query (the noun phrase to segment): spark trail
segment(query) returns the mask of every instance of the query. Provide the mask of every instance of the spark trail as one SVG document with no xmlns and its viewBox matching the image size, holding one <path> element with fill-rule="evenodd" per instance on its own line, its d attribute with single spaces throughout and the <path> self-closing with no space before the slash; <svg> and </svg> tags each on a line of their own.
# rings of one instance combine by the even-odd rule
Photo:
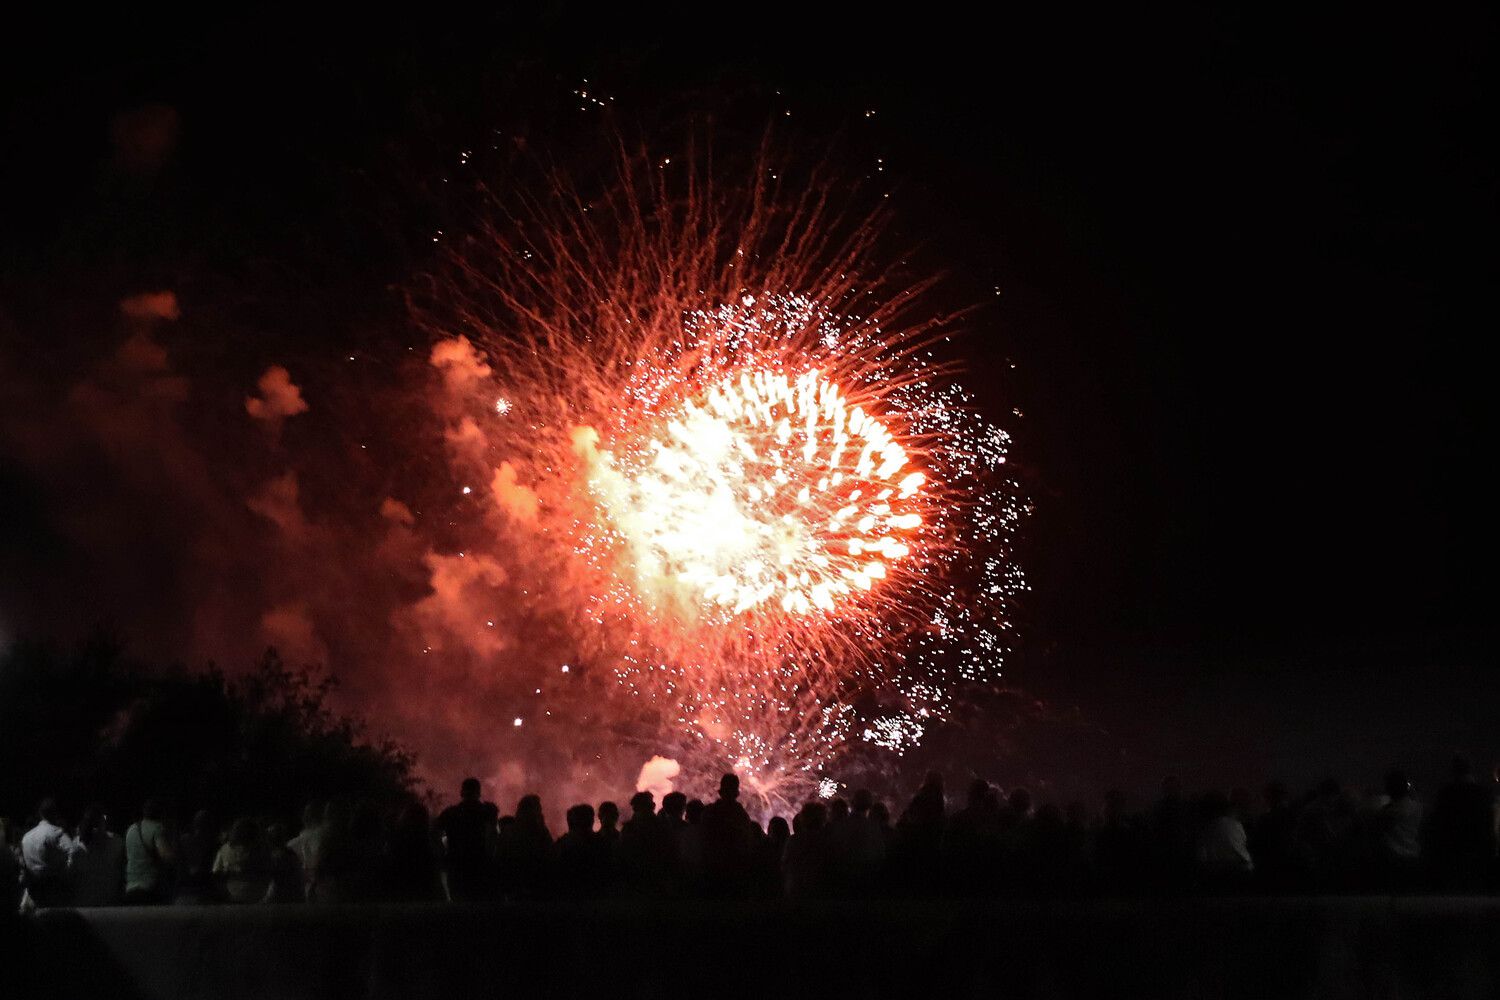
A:
<svg viewBox="0 0 1500 1000">
<path fill-rule="evenodd" d="M 472 350 L 485 359 L 466 416 L 482 429 L 496 512 L 490 548 L 531 564 L 542 602 L 576 639 L 579 657 L 618 682 L 599 714 L 652 713 L 654 749 L 737 767 L 765 797 L 801 794 L 835 757 L 863 748 L 902 753 L 945 716 L 959 686 L 996 679 L 1009 641 L 1009 610 L 1026 583 L 1012 556 L 1013 533 L 1026 505 L 1004 466 L 1009 437 L 982 419 L 932 348 L 959 319 L 928 311 L 930 279 L 909 280 L 875 263 L 887 219 L 883 211 L 861 212 L 824 167 L 794 180 L 762 151 L 738 182 L 700 156 L 676 163 L 617 149 L 618 175 L 589 194 L 569 178 L 542 171 L 493 201 L 418 311 L 444 351 Z"/>
</svg>

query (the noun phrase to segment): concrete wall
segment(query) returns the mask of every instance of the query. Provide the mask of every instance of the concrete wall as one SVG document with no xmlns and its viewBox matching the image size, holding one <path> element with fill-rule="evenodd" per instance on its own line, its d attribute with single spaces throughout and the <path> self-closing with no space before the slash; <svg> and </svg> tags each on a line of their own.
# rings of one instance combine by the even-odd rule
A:
<svg viewBox="0 0 1500 1000">
<path fill-rule="evenodd" d="M 799 904 L 634 903 L 348 907 L 180 907 L 48 912 L 0 929 L 19 950 L 0 986 L 31 980 L 21 995 L 159 998 L 573 996 L 617 997 L 851 995 L 1041 997 L 1500 997 L 1500 899 L 1362 897 L 1029 902 L 1005 901 L 975 905 L 918 902 Z"/>
</svg>

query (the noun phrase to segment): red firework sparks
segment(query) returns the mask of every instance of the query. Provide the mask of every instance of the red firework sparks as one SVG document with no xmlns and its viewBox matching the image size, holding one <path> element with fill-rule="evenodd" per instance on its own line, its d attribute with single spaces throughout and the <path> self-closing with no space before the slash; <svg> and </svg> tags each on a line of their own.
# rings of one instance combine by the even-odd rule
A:
<svg viewBox="0 0 1500 1000">
<path fill-rule="evenodd" d="M 481 238 L 454 255 L 456 275 L 427 319 L 445 336 L 438 350 L 482 349 L 494 379 L 476 388 L 491 423 L 484 432 L 499 462 L 492 489 L 508 540 L 549 565 L 546 600 L 575 621 L 580 647 L 617 677 L 624 696 L 649 703 L 686 743 L 740 766 L 765 789 L 791 776 L 802 781 L 853 738 L 899 751 L 944 713 L 949 666 L 932 651 L 955 637 L 970 647 L 965 676 L 994 676 L 1003 647 L 999 604 L 1023 584 L 1008 561 L 985 566 L 996 602 L 956 593 L 954 568 L 978 553 L 976 526 L 1005 539 L 1019 507 L 1011 493 L 981 487 L 981 473 L 1004 462 L 1005 434 L 978 421 L 927 349 L 953 318 L 922 313 L 927 282 L 904 283 L 870 264 L 884 216 L 853 213 L 828 199 L 837 186 L 817 176 L 793 191 L 762 159 L 744 186 L 727 185 L 690 161 L 675 175 L 649 156 L 624 156 L 618 182 L 592 200 L 554 178 L 545 199 L 505 199 Z M 854 703 L 872 693 L 882 707 L 874 714 Z"/>
</svg>

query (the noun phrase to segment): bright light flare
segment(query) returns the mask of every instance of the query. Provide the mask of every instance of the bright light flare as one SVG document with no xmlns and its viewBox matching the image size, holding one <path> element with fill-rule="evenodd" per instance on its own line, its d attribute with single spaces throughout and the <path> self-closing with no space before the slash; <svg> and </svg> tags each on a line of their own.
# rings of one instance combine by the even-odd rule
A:
<svg viewBox="0 0 1500 1000">
<path fill-rule="evenodd" d="M 919 507 L 923 473 L 908 471 L 908 454 L 880 419 L 849 403 L 839 387 L 814 370 L 796 376 L 761 368 L 743 370 L 684 403 L 647 434 L 618 451 L 602 453 L 589 485 L 621 535 L 637 590 L 654 598 L 669 593 L 680 601 L 737 616 L 770 608 L 798 616 L 823 616 L 888 574 L 889 565 L 909 556 L 922 520 Z"/>
</svg>

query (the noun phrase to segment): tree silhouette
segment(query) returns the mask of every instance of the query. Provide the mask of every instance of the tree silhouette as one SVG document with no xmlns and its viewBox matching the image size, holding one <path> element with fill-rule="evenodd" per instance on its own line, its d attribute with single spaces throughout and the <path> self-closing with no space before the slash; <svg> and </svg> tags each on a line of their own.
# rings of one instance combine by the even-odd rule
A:
<svg viewBox="0 0 1500 1000">
<path fill-rule="evenodd" d="M 415 794 L 411 755 L 392 742 L 368 739 L 360 722 L 336 711 L 329 702 L 337 680 L 311 667 L 290 667 L 270 648 L 246 674 L 230 677 L 213 665 L 202 671 L 137 663 L 126 658 L 118 643 L 97 637 L 66 656 L 43 644 L 16 644 L 0 661 L 0 814 L 18 817 L 28 815 L 42 795 L 57 794 L 73 810 L 90 801 L 105 802 L 119 817 L 130 816 L 147 795 L 164 795 L 180 810 L 207 808 L 221 817 L 237 814 L 292 817 L 308 799 L 347 794 L 389 804 Z"/>
</svg>

